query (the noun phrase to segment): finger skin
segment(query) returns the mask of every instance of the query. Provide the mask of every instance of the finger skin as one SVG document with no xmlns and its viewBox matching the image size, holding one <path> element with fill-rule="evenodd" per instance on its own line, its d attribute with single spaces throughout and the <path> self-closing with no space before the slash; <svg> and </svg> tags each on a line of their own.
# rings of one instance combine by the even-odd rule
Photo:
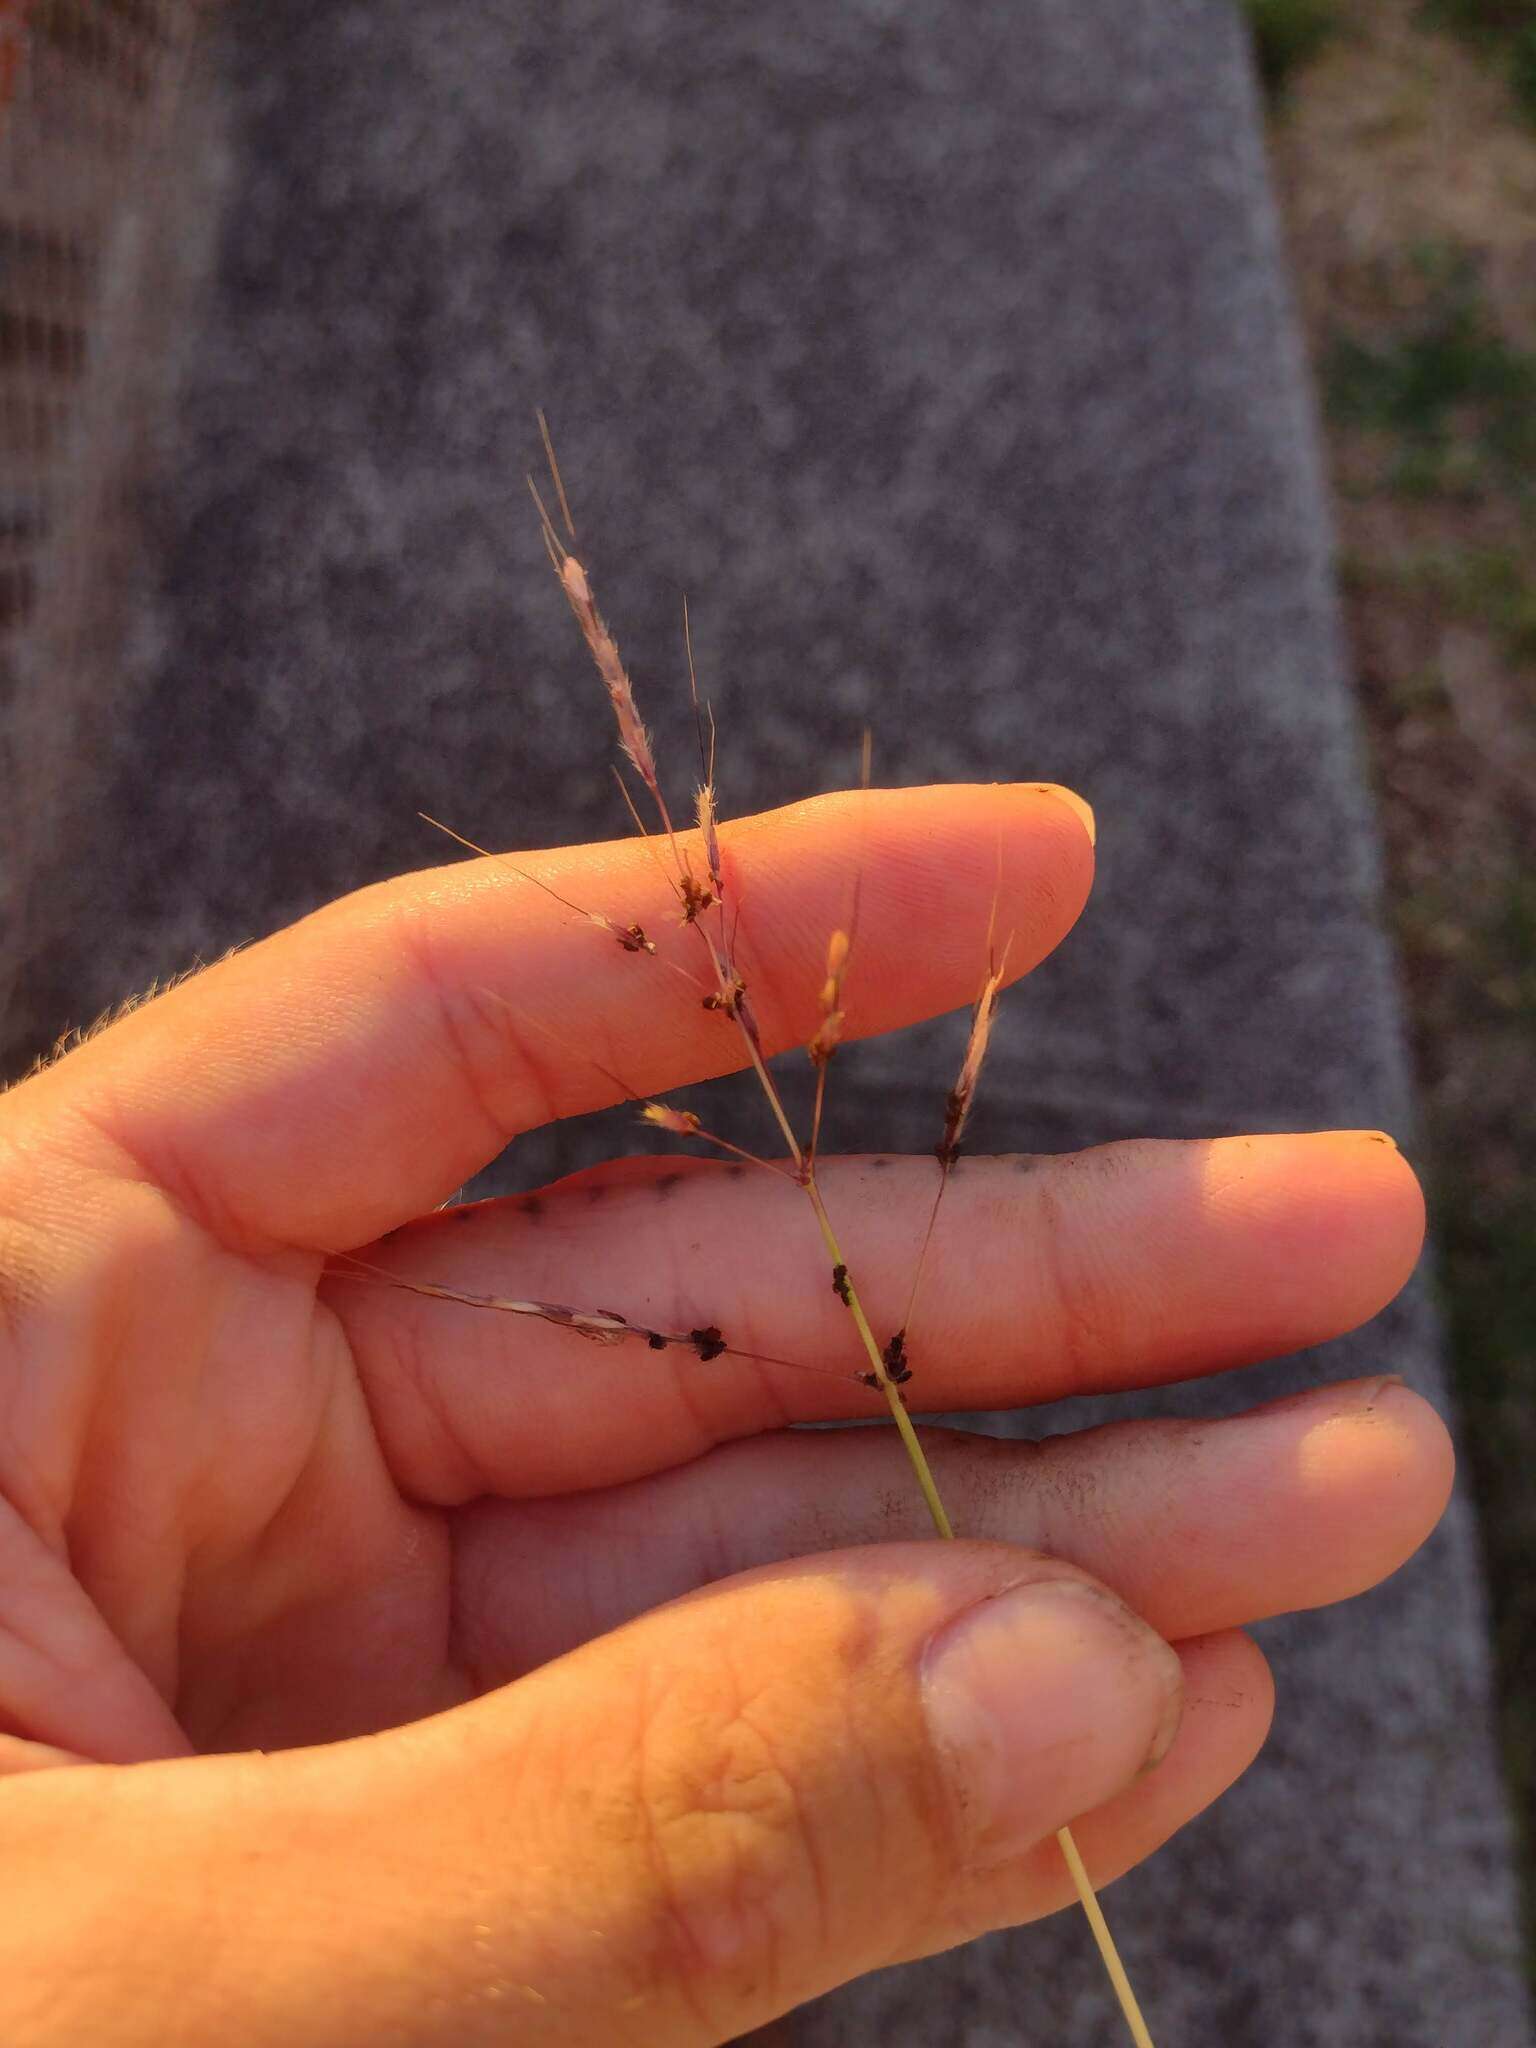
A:
<svg viewBox="0 0 1536 2048">
<path fill-rule="evenodd" d="M 352 1248 L 446 1199 L 523 1129 L 746 1064 L 736 1027 L 703 1005 L 708 959 L 695 933 L 679 929 L 677 904 L 651 842 L 633 841 L 514 856 L 517 864 L 581 907 L 653 933 L 659 956 L 631 952 L 498 860 L 464 862 L 364 889 L 169 991 L 17 1090 L 12 1109 L 34 1115 L 57 1107 L 171 1194 L 225 1245 L 243 1250 Z M 890 1030 L 974 1000 L 987 972 L 989 932 L 1008 940 L 1007 979 L 1026 973 L 1070 930 L 1088 894 L 1093 860 L 1089 833 L 1070 803 L 1038 786 L 984 786 L 853 793 L 821 798 L 721 827 L 739 962 L 769 1051 L 806 1041 L 817 1026 L 829 935 L 847 922 L 859 877 L 858 947 L 847 985 L 849 1037 Z"/>
<path fill-rule="evenodd" d="M 1401 1383 L 1377 1378 L 1311 1391 L 1223 1421 L 1129 1421 L 1032 1443 L 924 1429 L 923 1443 L 955 1527 L 966 1536 L 1011 1543 L 1066 1559 L 1108 1585 L 1167 1640 L 1180 1641 L 1355 1596 L 1399 1569 L 1433 1530 L 1449 1497 L 1455 1459 L 1447 1430 L 1430 1405 Z M 782 1433 L 724 1447 L 674 1471 L 604 1492 L 529 1502 L 481 1501 L 461 1512 L 453 1541 L 458 1657 L 479 1689 L 495 1686 L 692 1589 L 767 1563 L 868 1542 L 924 1539 L 931 1525 L 893 1431 Z"/>
<path fill-rule="evenodd" d="M 120 1773 L 59 1771 L 16 1782 L 0 1812 L 0 1853 L 26 1877 L 26 1912 L 0 1929 L 0 2020 L 29 2019 L 35 2048 L 81 2039 L 121 2048 L 165 2040 L 166 1984 L 175 1985 L 182 2039 L 327 2048 L 383 2037 L 419 2048 L 541 2042 L 572 2048 L 702 2048 L 728 2039 L 855 1974 L 1060 1905 L 1063 1895 L 1054 1830 L 1070 1820 L 1106 1873 L 1169 1832 L 1223 1789 L 1260 1741 L 1270 1706 L 1257 1653 L 1218 1637 L 1178 1659 L 1124 1609 L 1066 1567 L 999 1544 L 895 1545 L 773 1568 L 676 1604 L 488 1699 L 387 1736 L 279 1757 L 205 1760 Z M 1022 1756 L 956 1743 L 947 1657 L 975 1628 L 1021 1612 L 1027 1613 L 1018 1666 L 998 1665 Z M 1100 1689 L 1063 1721 L 1057 1686 L 1077 1646 L 1089 1650 Z M 1190 1673 L 1224 1710 L 1177 1721 Z M 99 1931 L 91 1971 L 70 1970 L 82 1915 Z M 992 1797 L 1011 1806 L 1020 1835 L 998 1834 Z M 85 1827 L 94 1849 L 86 1871 L 67 1845 Z M 1165 1768 L 1169 1791 L 1147 1796 Z"/>
<path fill-rule="evenodd" d="M 836 1370 L 843 1378 L 626 1344 L 601 1348 L 568 1331 L 336 1276 L 326 1297 L 344 1323 L 392 1471 L 411 1496 L 447 1505 L 485 1494 L 544 1494 L 634 1478 L 787 1421 L 880 1416 L 884 1403 L 855 1380 L 866 1365 L 802 1191 L 762 1170 L 682 1158 L 597 1169 L 528 1199 L 447 1212 L 368 1252 L 369 1259 L 409 1280 L 621 1311 L 678 1330 L 714 1324 L 741 1350 Z M 1189 1142 L 1135 1141 L 1072 1156 L 962 1161 L 940 1212 L 909 1344 L 914 1410 L 1002 1407 L 1181 1379 L 1320 1343 L 1370 1318 L 1404 1285 L 1423 1242 L 1423 1200 L 1410 1167 L 1377 1133 L 1328 1133 Z M 825 1162 L 822 1183 L 857 1283 L 882 1343 L 903 1317 L 936 1179 L 932 1161 L 873 1158 Z"/>
</svg>

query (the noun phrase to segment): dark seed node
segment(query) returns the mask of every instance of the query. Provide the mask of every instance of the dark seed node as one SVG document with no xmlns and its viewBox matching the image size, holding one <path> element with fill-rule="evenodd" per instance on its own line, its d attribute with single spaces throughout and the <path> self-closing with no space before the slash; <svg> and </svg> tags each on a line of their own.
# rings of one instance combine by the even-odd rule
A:
<svg viewBox="0 0 1536 2048">
<path fill-rule="evenodd" d="M 858 1375 L 859 1382 L 872 1390 L 879 1391 L 880 1381 L 878 1375 L 872 1372 L 862 1373 Z"/>
<path fill-rule="evenodd" d="M 708 1363 L 723 1354 L 727 1348 L 723 1333 L 716 1326 L 704 1326 L 693 1330 L 688 1334 L 701 1361 Z"/>
<path fill-rule="evenodd" d="M 718 1011 L 733 1019 L 737 1015 L 746 994 L 745 983 L 738 977 L 729 990 L 717 991 L 703 998 L 702 1005 L 706 1011 Z"/>
<path fill-rule="evenodd" d="M 851 1305 L 851 1294 L 848 1276 L 848 1270 L 845 1264 L 836 1264 L 832 1272 L 832 1288 L 846 1307 Z"/>
<path fill-rule="evenodd" d="M 649 1348 L 655 1351 L 667 1349 L 667 1338 L 660 1333 L 652 1332 L 647 1334 L 647 1343 Z"/>
<path fill-rule="evenodd" d="M 685 923 L 692 923 L 718 900 L 712 888 L 688 875 L 679 883 L 679 892 L 683 905 Z"/>
</svg>

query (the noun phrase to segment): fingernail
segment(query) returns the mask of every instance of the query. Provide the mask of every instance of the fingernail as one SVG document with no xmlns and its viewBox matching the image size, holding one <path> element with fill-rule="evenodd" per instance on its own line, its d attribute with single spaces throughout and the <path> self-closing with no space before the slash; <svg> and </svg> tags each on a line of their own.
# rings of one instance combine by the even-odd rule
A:
<svg viewBox="0 0 1536 2048">
<path fill-rule="evenodd" d="M 1054 799 L 1071 809 L 1083 825 L 1091 844 L 1096 844 L 1096 818 L 1091 806 L 1077 793 L 1063 786 L 1048 784 L 1031 785 L 1036 791 Z"/>
<path fill-rule="evenodd" d="M 1367 1412 L 1373 1410 L 1381 1401 L 1395 1390 L 1406 1387 L 1407 1383 L 1403 1375 L 1394 1373 L 1381 1375 L 1361 1386 L 1359 1407 Z"/>
<path fill-rule="evenodd" d="M 975 1864 L 986 1865 L 1019 1855 L 1053 1831 L 1110 1799 L 1165 1754 L 1177 1731 L 1182 1705 L 1182 1671 L 1175 1652 L 1110 1594 L 1077 1580 L 1048 1580 L 1015 1587 L 982 1602 L 946 1625 L 930 1643 L 924 1659 L 923 1690 L 932 1735 L 966 1822 Z"/>
<path fill-rule="evenodd" d="M 1396 1390 L 1406 1387 L 1408 1383 L 1402 1375 L 1393 1373 L 1347 1382 L 1336 1382 L 1304 1389 L 1267 1401 L 1251 1411 L 1250 1419 L 1267 1419 L 1273 1416 L 1282 1416 L 1308 1408 L 1315 1408 L 1324 1420 L 1337 1419 L 1372 1409 Z"/>
</svg>

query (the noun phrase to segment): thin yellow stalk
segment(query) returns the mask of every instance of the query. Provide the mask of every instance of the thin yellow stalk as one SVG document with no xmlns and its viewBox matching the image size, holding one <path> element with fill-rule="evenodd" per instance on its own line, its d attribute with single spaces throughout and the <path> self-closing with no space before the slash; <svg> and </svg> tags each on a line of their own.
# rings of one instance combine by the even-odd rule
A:
<svg viewBox="0 0 1536 2048">
<path fill-rule="evenodd" d="M 828 1070 L 841 1041 L 845 1015 L 842 992 L 852 945 L 851 933 L 838 930 L 833 933 L 828 945 L 826 978 L 820 996 L 822 1020 L 807 1049 L 816 1070 L 815 1094 L 807 1154 L 812 1170 L 818 1155 Z"/>
<path fill-rule="evenodd" d="M 743 1027 L 743 1039 L 757 1077 L 788 1146 L 797 1171 L 804 1169 L 804 1155 L 787 1116 L 779 1093 L 771 1078 L 753 1034 Z"/>
<path fill-rule="evenodd" d="M 805 1183 L 828 1251 L 840 1280 L 839 1290 L 850 1311 L 872 1367 L 872 1376 L 884 1395 L 939 1538 L 954 1541 L 955 1534 L 921 1442 L 897 1386 L 888 1373 L 813 1175 Z M 1155 2048 L 1083 1860 L 1069 1828 L 1062 1827 L 1055 1836 L 1136 2048 Z"/>
<path fill-rule="evenodd" d="M 1153 2041 L 1079 1851 L 1069 1828 L 1063 1827 L 1057 1831 L 1057 1840 L 1075 1884 L 1082 1907 L 1093 1933 L 1105 1968 L 1118 1999 L 1136 2048 L 1155 2048 Z"/>
<path fill-rule="evenodd" d="M 743 1161 L 796 1182 L 796 1175 L 778 1161 L 770 1160 L 707 1129 L 694 1112 L 677 1110 L 670 1105 L 651 1099 L 643 1102 L 640 1119 L 648 1125 L 681 1137 L 692 1138 L 715 1147 Z"/>
<path fill-rule="evenodd" d="M 719 988 L 720 1006 L 737 1026 L 760 1085 L 785 1141 L 797 1172 L 804 1171 L 804 1155 L 762 1054 L 756 1028 L 744 1012 L 745 996 L 735 992 L 739 986 L 733 968 L 717 948 L 711 935 L 699 921 L 696 926 L 708 950 Z M 722 929 L 724 924 L 724 906 L 720 904 Z"/>
<path fill-rule="evenodd" d="M 936 1485 L 927 1457 L 898 1389 L 887 1373 L 879 1346 L 871 1328 L 814 1176 L 804 1182 L 839 1284 L 839 1293 L 848 1307 L 870 1362 L 874 1381 L 884 1395 L 938 1535 L 953 1541 L 954 1531 Z"/>
<path fill-rule="evenodd" d="M 813 1167 L 818 1156 L 829 1062 L 823 1061 L 817 1065 L 810 1137 L 807 1156 Z"/>
<path fill-rule="evenodd" d="M 847 928 L 834 931 L 828 945 L 827 976 L 820 998 L 822 1021 L 806 1050 L 816 1069 L 815 1093 L 807 1155 L 812 1172 L 818 1157 L 829 1068 L 841 1042 L 846 1015 L 842 993 L 857 935 L 865 864 L 863 846 L 868 817 L 860 817 L 860 852 L 854 874 Z M 872 730 L 866 725 L 861 738 L 859 788 L 867 795 L 871 781 L 872 755 Z"/>
</svg>

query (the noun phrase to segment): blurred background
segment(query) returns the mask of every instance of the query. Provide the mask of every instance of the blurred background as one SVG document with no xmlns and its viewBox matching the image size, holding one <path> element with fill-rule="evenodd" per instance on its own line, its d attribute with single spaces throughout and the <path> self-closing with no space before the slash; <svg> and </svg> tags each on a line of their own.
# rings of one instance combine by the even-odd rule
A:
<svg viewBox="0 0 1536 2048">
<path fill-rule="evenodd" d="M 112 1006 L 375 877 L 451 857 L 417 811 L 502 847 L 619 834 L 603 707 L 543 558 L 523 483 L 549 410 L 594 577 L 668 758 L 686 775 L 680 592 L 721 727 L 723 798 L 738 811 L 847 783 L 871 723 L 878 782 L 1047 777 L 1080 786 L 1100 813 L 1101 884 L 1082 928 L 1014 1004 L 977 1142 L 1040 1151 L 1128 1135 L 1378 1124 L 1397 1132 L 1431 1188 L 1434 1271 L 1370 1330 L 1326 1351 L 1196 1389 L 989 1421 L 1029 1433 L 1128 1412 L 1218 1412 L 1330 1373 L 1400 1369 L 1458 1413 L 1467 1485 L 1440 1538 L 1380 1596 L 1262 1632 L 1282 1682 L 1277 1738 L 1242 1789 L 1112 1897 L 1132 1973 L 1169 2040 L 1510 2048 L 1530 2038 L 1517 1887 L 1531 1900 L 1536 1784 L 1536 858 L 1536 10 L 1529 0 L 1054 0 L 959 9 L 940 0 L 790 0 L 774 9 L 393 0 L 0 0 L 0 740 L 6 772 L 0 1022 L 7 1079 Z M 1118 2040 L 1086 1936 L 1065 1920 L 869 1982 L 786 2021 L 795 2042 Z M 953 1022 L 864 1050 L 839 1074 L 833 1135 L 849 1146 L 929 1146 L 955 1043 Z M 636 1140 L 613 1116 L 519 1143 L 484 1185 L 524 1186 Z"/>
</svg>

